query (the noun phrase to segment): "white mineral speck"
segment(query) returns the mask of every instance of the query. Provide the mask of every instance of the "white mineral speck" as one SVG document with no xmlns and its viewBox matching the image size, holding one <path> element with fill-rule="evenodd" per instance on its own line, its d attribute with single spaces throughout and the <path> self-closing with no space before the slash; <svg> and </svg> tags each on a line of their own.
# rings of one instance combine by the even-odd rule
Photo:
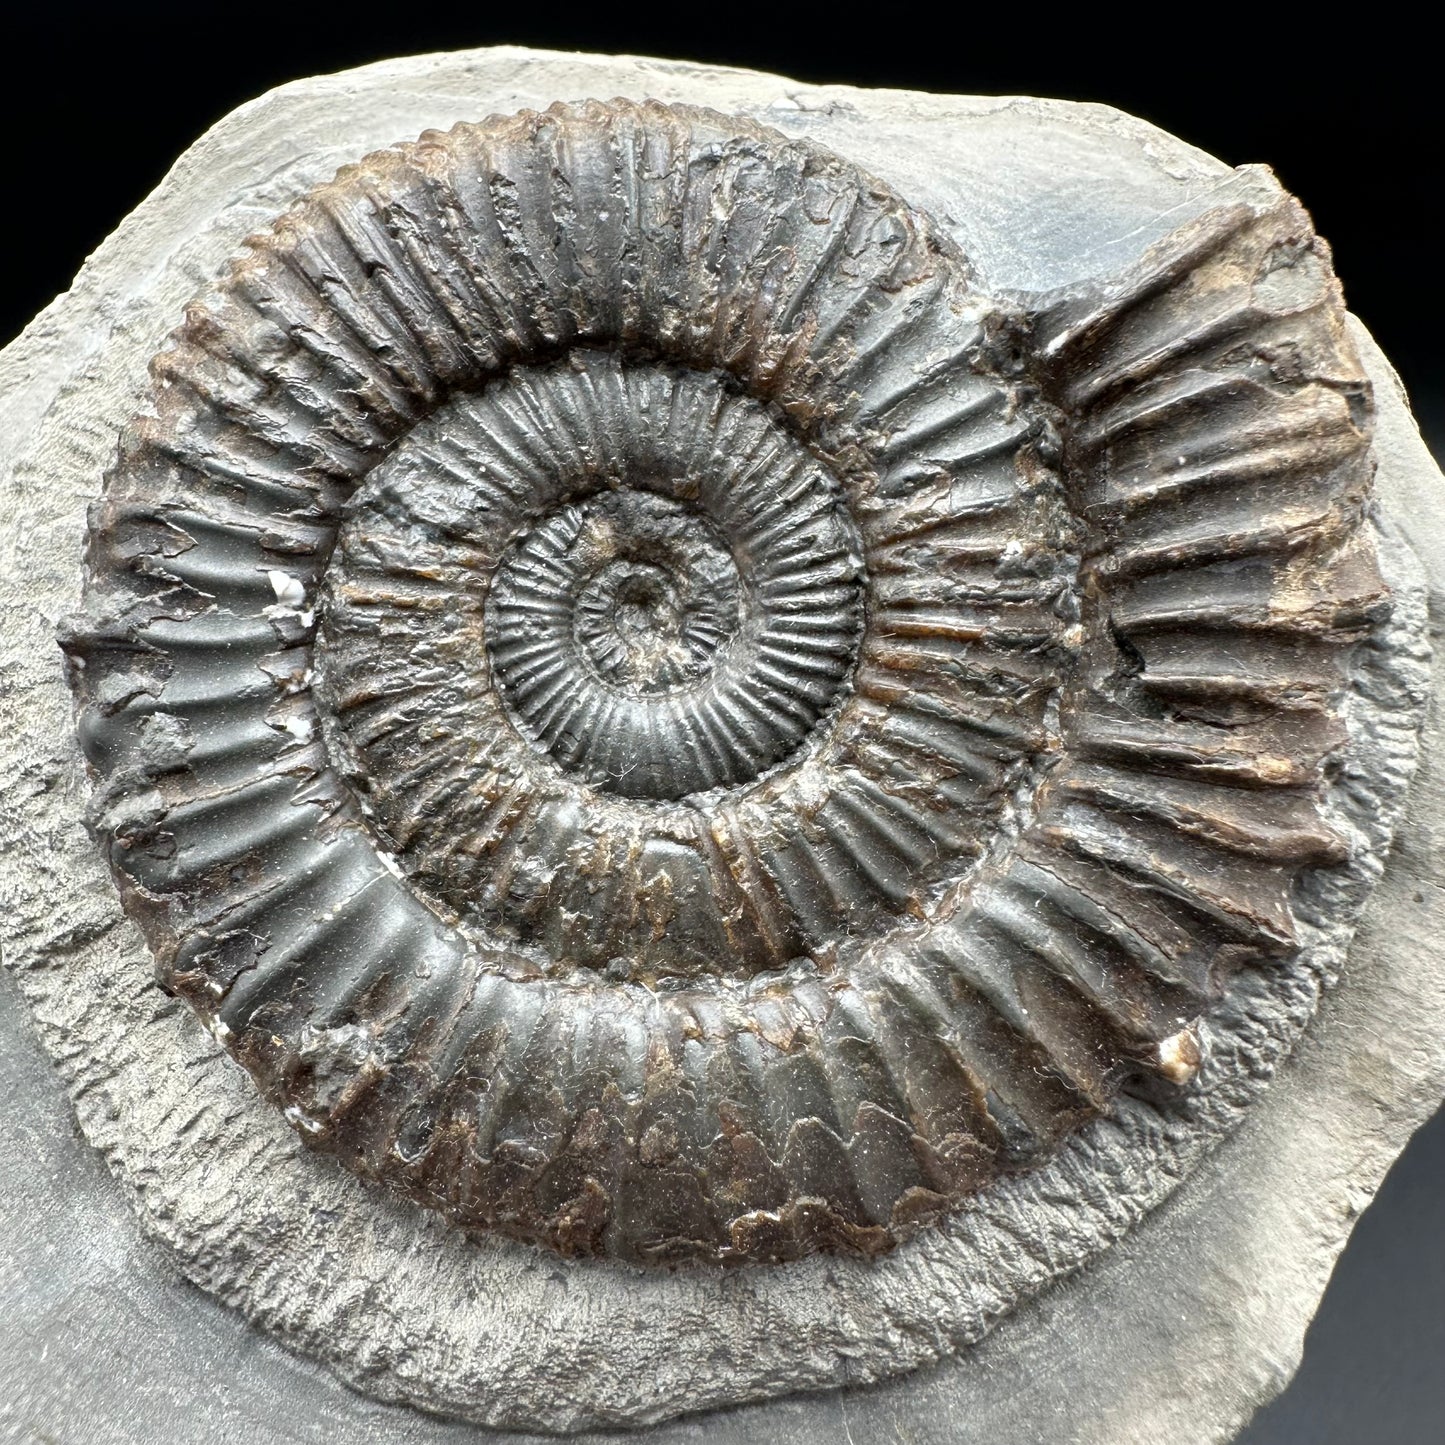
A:
<svg viewBox="0 0 1445 1445">
<path fill-rule="evenodd" d="M 267 572 L 268 579 L 279 602 L 285 606 L 297 609 L 302 608 L 306 600 L 304 587 L 298 579 L 285 572 L 277 570 L 271 570 Z"/>
</svg>

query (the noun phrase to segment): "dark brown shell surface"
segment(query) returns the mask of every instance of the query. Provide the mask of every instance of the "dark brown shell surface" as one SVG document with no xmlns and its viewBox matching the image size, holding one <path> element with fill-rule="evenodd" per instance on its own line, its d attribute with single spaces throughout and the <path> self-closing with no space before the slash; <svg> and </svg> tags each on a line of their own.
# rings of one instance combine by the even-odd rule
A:
<svg viewBox="0 0 1445 1445">
<path fill-rule="evenodd" d="M 1222 207 L 1158 246 L 1114 286 L 1029 307 L 984 296 L 949 238 L 882 184 L 820 147 L 707 111 L 614 101 L 465 125 L 366 158 L 259 235 L 154 361 L 150 409 L 130 426 L 91 520 L 86 608 L 65 634 L 84 750 L 98 779 L 94 824 L 159 968 L 312 1145 L 468 1227 L 642 1263 L 776 1261 L 827 1248 L 880 1253 L 1003 1174 L 1030 1169 L 1125 1089 L 1186 1088 L 1198 1062 L 1198 1026 L 1241 968 L 1266 968 L 1296 947 L 1290 893 L 1301 870 L 1342 857 L 1322 804 L 1351 646 L 1388 603 L 1367 536 L 1370 401 L 1323 249 L 1296 205 Z"/>
</svg>

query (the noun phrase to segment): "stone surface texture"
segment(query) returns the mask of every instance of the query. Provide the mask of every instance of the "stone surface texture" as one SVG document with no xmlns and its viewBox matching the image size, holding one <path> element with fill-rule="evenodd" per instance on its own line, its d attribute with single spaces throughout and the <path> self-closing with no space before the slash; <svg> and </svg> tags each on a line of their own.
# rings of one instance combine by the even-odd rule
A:
<svg viewBox="0 0 1445 1445">
<path fill-rule="evenodd" d="M 1287 1380 L 1330 1266 L 1356 1213 L 1445 1081 L 1445 984 L 1437 958 L 1439 786 L 1425 619 L 1442 574 L 1442 487 L 1387 365 L 1361 331 L 1354 338 L 1376 390 L 1380 560 L 1397 605 L 1356 660 L 1350 708 L 1351 743 L 1329 801 L 1351 861 L 1305 879 L 1295 903 L 1306 947 L 1268 987 L 1244 985 L 1207 1038 L 1203 1090 L 1164 1108 L 1132 1102 L 1076 1138 L 1045 1171 L 1004 1187 L 879 1263 L 814 1258 L 775 1272 L 645 1274 L 614 1263 L 574 1267 L 505 1240 L 470 1242 L 303 1150 L 186 1010 L 153 989 L 146 955 L 81 824 L 87 788 L 74 751 L 53 629 L 78 604 L 83 513 L 146 386 L 145 363 L 243 237 L 357 154 L 437 125 L 566 100 L 619 96 L 699 103 L 817 141 L 873 172 L 936 218 L 998 295 L 1024 297 L 1106 280 L 1178 226 L 1229 204 L 1268 207 L 1278 195 L 1266 173 L 1234 172 L 1147 126 L 1099 107 L 806 88 L 775 78 L 657 62 L 491 51 L 404 61 L 287 87 L 240 110 L 209 133 L 0 361 L 7 710 L 4 1018 L 7 1095 L 19 1101 L 7 1126 L 0 1368 L 17 1381 L 0 1418 L 18 1439 L 85 1428 L 95 1439 L 219 1439 L 242 1427 L 311 1438 L 461 1439 L 469 1430 L 349 1393 L 315 1359 L 366 1393 L 509 1430 L 587 1431 L 715 1411 L 660 1426 L 656 1438 L 908 1439 L 981 1441 L 1224 1439 Z M 1416 757 L 1415 722 L 1428 702 L 1425 746 L 1394 849 L 1345 961 L 1352 918 L 1375 878 Z M 113 1179 L 68 1135 L 56 1064 L 86 1137 L 106 1157 Z M 194 1281 L 306 1356 L 291 1356 L 180 1281 Z M 140 1325 L 174 1348 L 134 1347 Z"/>
</svg>

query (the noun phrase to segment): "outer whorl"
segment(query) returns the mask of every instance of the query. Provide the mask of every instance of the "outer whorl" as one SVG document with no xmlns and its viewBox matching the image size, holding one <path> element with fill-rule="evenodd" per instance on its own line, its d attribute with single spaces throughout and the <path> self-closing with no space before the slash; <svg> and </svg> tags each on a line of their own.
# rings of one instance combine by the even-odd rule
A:
<svg viewBox="0 0 1445 1445">
<path fill-rule="evenodd" d="M 99 780 L 96 826 L 160 969 L 312 1144 L 468 1226 L 641 1262 L 779 1260 L 824 1247 L 878 1252 L 1003 1173 L 1027 1169 L 1127 1087 L 1186 1087 L 1199 1058 L 1193 1029 L 1243 968 L 1266 967 L 1296 946 L 1290 892 L 1300 870 L 1341 856 L 1320 807 L 1350 646 L 1386 601 L 1360 521 L 1370 488 L 1369 400 L 1323 251 L 1297 207 L 1218 213 L 1155 249 L 1115 290 L 1031 315 L 977 292 L 953 244 L 884 186 L 818 147 L 704 111 L 616 101 L 432 132 L 344 171 L 261 234 L 154 361 L 151 409 L 129 428 L 91 524 L 87 610 L 68 636 L 83 744 Z"/>
</svg>

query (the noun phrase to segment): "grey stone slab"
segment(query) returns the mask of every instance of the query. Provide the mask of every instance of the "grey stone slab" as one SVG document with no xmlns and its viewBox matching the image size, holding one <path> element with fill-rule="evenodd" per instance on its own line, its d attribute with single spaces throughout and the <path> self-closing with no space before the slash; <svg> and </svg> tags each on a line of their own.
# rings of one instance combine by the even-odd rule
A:
<svg viewBox="0 0 1445 1445">
<path fill-rule="evenodd" d="M 861 92 L 671 63 L 489 51 L 397 62 L 283 88 L 228 117 L 196 146 L 0 362 L 7 596 L 4 643 L 20 734 L 11 738 L 9 801 L 29 833 L 4 862 L 16 978 L 3 981 L 6 1172 L 0 1183 L 0 1372 L 12 1381 L 0 1418 L 15 1438 L 174 1439 L 460 1439 L 476 1430 L 363 1398 L 185 1281 L 198 1279 L 299 1343 L 285 1274 L 258 1291 L 244 1277 L 248 1259 L 286 1269 L 285 1239 L 268 1255 L 254 1244 L 293 1208 L 299 1173 L 317 1210 L 357 1189 L 257 1123 L 245 1083 L 181 1010 L 149 988 L 142 953 L 78 824 L 83 797 L 50 630 L 75 597 L 82 510 L 159 340 L 241 237 L 355 154 L 432 126 L 563 98 L 616 94 L 699 101 L 813 137 L 877 172 L 947 225 L 995 288 L 1023 295 L 1100 278 L 1221 197 L 1268 190 L 1267 175 L 1235 172 L 1143 124 L 1100 107 Z M 1356 1213 L 1445 1085 L 1445 981 L 1440 964 L 1438 701 L 1398 841 L 1337 984 L 1278 1075 L 1215 1147 L 1188 1155 L 1189 1179 L 1101 1254 L 1086 1272 L 1057 1280 L 943 1363 L 861 1389 L 794 1397 L 678 1421 L 653 1431 L 660 1439 L 1018 1441 L 1224 1440 L 1290 1377 L 1308 1320 Z M 1360 334 L 1380 400 L 1381 524 L 1401 597 L 1420 597 L 1400 534 L 1426 565 L 1433 617 L 1443 566 L 1441 484 L 1383 359 Z M 334 1364 L 367 1389 L 521 1424 L 539 1382 L 488 1374 L 486 1350 L 439 1389 L 436 1359 L 416 1366 L 403 1352 Z M 564 1402 L 545 1421 L 554 1427 L 592 1418 L 596 1399 L 636 1389 L 660 1416 L 714 1398 L 668 1370 L 666 1314 L 650 1344 L 623 1338 L 593 1358 L 615 1381 L 539 1376 Z M 490 1278 L 503 1289 L 491 1328 L 526 1328 L 525 1301 L 556 1291 L 531 1260 L 518 1258 Z M 413 1252 L 385 1327 L 404 1342 L 409 1322 L 435 1311 Z M 185 1175 L 177 1152 L 197 1131 L 223 1152 L 212 1169 Z M 343 1340 L 374 1333 L 363 1307 L 321 1320 Z M 67 1078 L 83 1128 L 121 1182 L 76 1138 L 54 1063 Z M 313 1260 L 344 1288 L 356 1279 L 357 1260 Z M 1334 977 L 1326 927 L 1313 979 Z M 809 1378 L 795 1370 L 755 1387 L 763 1395 Z M 559 1324 L 596 1299 L 549 1304 Z M 836 1359 L 816 1367 L 815 1381 L 849 1377 Z M 51 881 L 36 878 L 38 850 L 55 860 Z M 1382 747 L 1382 777 L 1407 761 Z M 522 1334 L 523 1348 L 546 1352 L 549 1338 Z M 403 1214 L 385 1224 L 398 1238 L 412 1229 Z M 40 1049 L 21 994 L 40 1023 Z"/>
</svg>

